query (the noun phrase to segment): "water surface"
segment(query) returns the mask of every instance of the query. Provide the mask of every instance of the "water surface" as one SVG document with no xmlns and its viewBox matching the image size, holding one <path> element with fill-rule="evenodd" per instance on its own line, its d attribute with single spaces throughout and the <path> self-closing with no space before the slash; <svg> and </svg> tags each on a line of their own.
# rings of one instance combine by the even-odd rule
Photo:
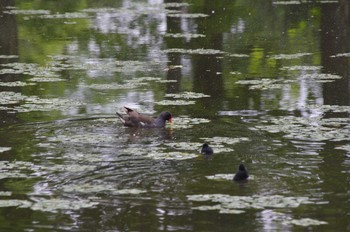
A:
<svg viewBox="0 0 350 232">
<path fill-rule="evenodd" d="M 350 110 L 349 77 L 349 4 L 347 0 L 325 1 L 124 1 L 19 1 L 6 0 L 0 3 L 0 230 L 7 231 L 324 231 L 349 231 Z M 160 129 L 125 128 L 115 115 L 124 105 L 155 116 L 165 109 L 173 114 L 173 124 Z M 240 163 L 244 163 L 251 175 L 247 182 L 236 183 L 231 180 Z M 198 150 L 205 141 L 214 148 L 215 155 L 201 156 Z"/>
</svg>

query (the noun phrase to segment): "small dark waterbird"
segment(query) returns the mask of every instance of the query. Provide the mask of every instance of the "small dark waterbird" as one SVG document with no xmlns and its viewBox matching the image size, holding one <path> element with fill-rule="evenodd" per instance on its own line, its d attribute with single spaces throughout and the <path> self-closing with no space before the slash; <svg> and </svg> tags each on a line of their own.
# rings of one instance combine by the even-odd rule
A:
<svg viewBox="0 0 350 232">
<path fill-rule="evenodd" d="M 124 114 L 116 113 L 119 118 L 125 126 L 130 127 L 137 127 L 148 128 L 163 127 L 166 125 L 166 121 L 168 121 L 172 124 L 172 117 L 171 113 L 167 112 L 161 112 L 159 116 L 158 117 L 154 117 L 137 112 L 137 111 L 127 107 L 124 107 L 125 111 L 126 109 L 126 114 Z"/>
<path fill-rule="evenodd" d="M 205 142 L 202 146 L 201 150 L 201 154 L 206 155 L 212 155 L 214 153 L 212 148 L 206 143 Z"/>
<path fill-rule="evenodd" d="M 246 180 L 249 176 L 247 171 L 244 165 L 242 163 L 241 165 L 240 163 L 239 168 L 235 175 L 233 179 L 235 181 L 239 181 Z"/>
</svg>

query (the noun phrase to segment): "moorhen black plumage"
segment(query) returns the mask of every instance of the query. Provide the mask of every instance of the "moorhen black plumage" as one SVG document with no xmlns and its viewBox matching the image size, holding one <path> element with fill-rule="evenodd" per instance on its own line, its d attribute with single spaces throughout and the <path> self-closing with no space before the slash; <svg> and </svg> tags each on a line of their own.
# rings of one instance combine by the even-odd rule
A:
<svg viewBox="0 0 350 232">
<path fill-rule="evenodd" d="M 236 173 L 233 179 L 235 181 L 239 181 L 246 180 L 249 176 L 247 171 L 244 165 L 242 164 L 239 165 L 239 169 Z"/>
<path fill-rule="evenodd" d="M 205 142 L 202 146 L 201 150 L 201 154 L 206 155 L 212 155 L 214 153 L 212 148 L 206 143 Z"/>
</svg>

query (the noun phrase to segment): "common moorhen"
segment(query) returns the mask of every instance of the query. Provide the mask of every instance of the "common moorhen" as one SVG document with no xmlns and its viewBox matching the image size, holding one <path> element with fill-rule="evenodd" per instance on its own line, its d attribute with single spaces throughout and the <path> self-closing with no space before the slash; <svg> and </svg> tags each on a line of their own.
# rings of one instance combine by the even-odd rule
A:
<svg viewBox="0 0 350 232">
<path fill-rule="evenodd" d="M 239 181 L 246 180 L 249 176 L 247 171 L 244 165 L 242 164 L 239 165 L 239 169 L 236 173 L 233 179 L 235 181 Z"/>
<path fill-rule="evenodd" d="M 172 117 L 171 113 L 167 112 L 161 112 L 161 114 L 156 118 L 146 115 L 138 113 L 137 111 L 127 107 L 124 107 L 126 111 L 127 115 L 123 115 L 117 112 L 117 115 L 125 126 L 132 127 L 140 127 L 147 128 L 160 127 L 164 127 L 166 123 L 168 120 L 171 124 L 172 122 Z"/>
<path fill-rule="evenodd" d="M 206 155 L 212 155 L 213 153 L 213 149 L 206 143 L 205 142 L 202 146 L 201 150 L 201 154 Z"/>
</svg>

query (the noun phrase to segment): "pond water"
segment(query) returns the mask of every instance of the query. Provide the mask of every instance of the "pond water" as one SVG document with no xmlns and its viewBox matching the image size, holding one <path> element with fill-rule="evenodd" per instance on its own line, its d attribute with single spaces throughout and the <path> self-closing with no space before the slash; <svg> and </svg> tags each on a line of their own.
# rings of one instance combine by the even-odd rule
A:
<svg viewBox="0 0 350 232">
<path fill-rule="evenodd" d="M 349 0 L 271 1 L 237 0 L 130 1 L 48 0 L 2 0 L 0 6 L 0 231 L 345 231 L 350 230 L 350 123 L 349 52 L 350 6 Z M 162 111 L 171 111 L 174 122 L 161 129 L 125 128 L 114 113 L 122 111 L 124 105 L 155 116 Z M 242 162 L 251 174 L 246 182 L 236 183 L 231 180 Z M 206 142 L 214 149 L 214 156 L 199 155 L 200 146 Z"/>
</svg>

